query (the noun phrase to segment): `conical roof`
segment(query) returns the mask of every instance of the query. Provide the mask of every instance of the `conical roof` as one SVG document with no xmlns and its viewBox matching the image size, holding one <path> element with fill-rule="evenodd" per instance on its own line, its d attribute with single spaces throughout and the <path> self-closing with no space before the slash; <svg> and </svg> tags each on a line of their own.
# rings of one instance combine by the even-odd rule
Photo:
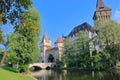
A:
<svg viewBox="0 0 120 80">
<path fill-rule="evenodd" d="M 107 10 L 112 10 L 109 8 L 105 5 L 104 4 L 102 0 L 97 0 L 96 9 L 96 11 Z"/>
<path fill-rule="evenodd" d="M 45 41 L 44 40 L 48 42 L 49 42 L 49 39 L 45 31 L 41 42 L 41 43 Z"/>
</svg>

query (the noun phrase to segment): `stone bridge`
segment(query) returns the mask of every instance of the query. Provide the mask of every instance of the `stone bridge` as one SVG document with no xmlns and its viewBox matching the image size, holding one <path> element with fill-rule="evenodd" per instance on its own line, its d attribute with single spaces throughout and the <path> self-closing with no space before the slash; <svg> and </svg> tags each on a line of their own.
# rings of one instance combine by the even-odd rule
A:
<svg viewBox="0 0 120 80">
<path fill-rule="evenodd" d="M 54 63 L 32 63 L 34 64 L 30 64 L 29 67 L 29 68 L 34 67 L 38 67 L 44 69 L 48 68 L 49 67 L 50 68 L 54 66 L 56 64 Z"/>
</svg>

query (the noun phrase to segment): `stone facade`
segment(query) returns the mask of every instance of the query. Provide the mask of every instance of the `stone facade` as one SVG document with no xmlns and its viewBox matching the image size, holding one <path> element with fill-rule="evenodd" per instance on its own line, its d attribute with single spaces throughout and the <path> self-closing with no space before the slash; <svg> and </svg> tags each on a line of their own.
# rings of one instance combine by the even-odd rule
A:
<svg viewBox="0 0 120 80">
<path fill-rule="evenodd" d="M 55 43 L 55 47 L 53 48 L 51 48 L 51 42 L 46 33 L 45 32 L 41 42 L 40 43 L 40 60 L 38 61 L 47 63 L 50 62 L 54 62 L 62 60 L 61 59 L 63 46 L 63 42 L 62 38 L 57 38 L 56 42 Z"/>
</svg>

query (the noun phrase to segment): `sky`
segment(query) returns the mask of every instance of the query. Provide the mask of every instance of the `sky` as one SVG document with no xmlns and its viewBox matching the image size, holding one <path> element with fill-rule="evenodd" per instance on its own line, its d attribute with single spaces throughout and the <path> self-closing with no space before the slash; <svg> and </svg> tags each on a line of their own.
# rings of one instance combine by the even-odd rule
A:
<svg viewBox="0 0 120 80">
<path fill-rule="evenodd" d="M 44 31 L 46 31 L 46 32 L 48 36 L 51 40 L 52 42 L 52 46 L 53 46 L 55 41 L 56 41 L 57 38 L 62 36 L 62 34 L 67 35 L 68 35 L 72 29 L 76 26 L 81 24 L 85 22 L 89 23 L 92 26 L 94 26 L 92 18 L 95 10 L 96 8 L 96 4 L 97 0 L 33 0 L 33 4 L 34 6 L 38 11 L 40 15 L 40 21 L 41 27 L 40 38 L 44 37 L 43 36 Z M 108 6 L 108 7 L 112 9 L 112 20 L 114 20 L 120 23 L 120 0 L 103 0 L 104 4 Z"/>
</svg>

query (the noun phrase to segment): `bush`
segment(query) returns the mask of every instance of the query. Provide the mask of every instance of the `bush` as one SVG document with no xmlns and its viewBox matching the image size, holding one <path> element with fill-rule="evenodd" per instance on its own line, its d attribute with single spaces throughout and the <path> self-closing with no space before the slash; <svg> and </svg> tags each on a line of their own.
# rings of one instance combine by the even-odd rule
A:
<svg viewBox="0 0 120 80">
<path fill-rule="evenodd" d="M 35 69 L 36 68 L 33 67 L 29 68 L 29 71 L 33 72 Z"/>
<path fill-rule="evenodd" d="M 19 65 L 19 68 L 18 69 L 20 73 L 28 71 L 28 65 Z"/>
<path fill-rule="evenodd" d="M 61 68 L 64 66 L 63 62 L 62 61 L 58 61 L 57 63 L 56 61 L 56 67 Z"/>
</svg>

